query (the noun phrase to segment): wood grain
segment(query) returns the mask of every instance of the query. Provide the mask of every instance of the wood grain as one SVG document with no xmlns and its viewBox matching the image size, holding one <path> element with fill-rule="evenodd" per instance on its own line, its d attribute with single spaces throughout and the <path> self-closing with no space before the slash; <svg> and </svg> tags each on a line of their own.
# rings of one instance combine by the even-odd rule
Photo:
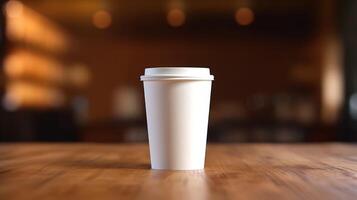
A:
<svg viewBox="0 0 357 200">
<path fill-rule="evenodd" d="M 292 145 L 262 144 L 217 144 L 208 146 L 206 164 L 206 169 L 202 171 L 168 171 L 150 170 L 148 146 L 143 144 L 19 144 L 0 144 L 0 199 L 193 199 L 197 200 L 206 199 L 357 199 L 357 146 L 345 144 L 296 144 Z"/>
</svg>

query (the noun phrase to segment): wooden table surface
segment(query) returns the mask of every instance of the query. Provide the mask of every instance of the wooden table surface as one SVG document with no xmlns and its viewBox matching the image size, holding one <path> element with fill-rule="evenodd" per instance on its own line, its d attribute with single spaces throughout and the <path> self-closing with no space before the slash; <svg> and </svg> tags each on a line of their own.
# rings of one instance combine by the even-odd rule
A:
<svg viewBox="0 0 357 200">
<path fill-rule="evenodd" d="M 212 144 L 208 146 L 205 171 L 170 171 L 150 170 L 148 146 L 143 144 L 41 144 L 7 144 L 1 143 L 0 148 L 0 199 L 146 199 L 193 199 L 197 200 L 206 199 L 357 199 L 357 146 L 350 144 L 294 144 L 288 145 L 266 144 Z"/>
</svg>

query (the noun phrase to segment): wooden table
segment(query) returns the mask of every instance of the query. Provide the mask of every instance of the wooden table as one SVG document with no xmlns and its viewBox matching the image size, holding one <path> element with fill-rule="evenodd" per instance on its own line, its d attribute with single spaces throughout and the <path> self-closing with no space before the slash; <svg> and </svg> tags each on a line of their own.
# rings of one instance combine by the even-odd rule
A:
<svg viewBox="0 0 357 200">
<path fill-rule="evenodd" d="M 197 200 L 206 199 L 357 199 L 357 146 L 346 144 L 297 144 L 287 145 L 265 144 L 216 144 L 208 146 L 205 171 L 168 171 L 150 170 L 149 161 L 148 146 L 143 144 L 26 144 L 22 143 L 14 144 L 2 144 L 0 146 L 0 199 L 146 199 L 193 199 Z"/>
</svg>

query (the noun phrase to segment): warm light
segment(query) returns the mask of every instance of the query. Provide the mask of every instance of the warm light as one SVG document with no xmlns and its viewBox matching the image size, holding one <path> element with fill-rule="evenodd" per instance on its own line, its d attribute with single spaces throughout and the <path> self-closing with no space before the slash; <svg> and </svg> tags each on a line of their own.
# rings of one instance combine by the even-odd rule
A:
<svg viewBox="0 0 357 200">
<path fill-rule="evenodd" d="M 111 25 L 112 19 L 111 14 L 108 12 L 104 10 L 98 10 L 93 16 L 92 21 L 95 27 L 100 28 L 98 29 L 103 29 L 107 28 Z"/>
<path fill-rule="evenodd" d="M 76 64 L 69 67 L 65 67 L 62 63 L 55 59 L 46 57 L 39 54 L 27 51 L 27 50 L 18 49 L 12 51 L 8 53 L 4 59 L 3 67 L 5 76 L 7 80 L 14 82 L 20 80 L 29 80 L 34 81 L 48 85 L 64 86 L 68 87 L 83 88 L 89 84 L 90 80 L 90 72 L 88 66 L 81 64 Z"/>
<path fill-rule="evenodd" d="M 7 110 L 12 111 L 22 108 L 41 108 L 58 107 L 63 105 L 65 101 L 65 96 L 63 92 L 57 88 L 53 88 L 45 85 L 39 85 L 27 82 L 15 81 L 16 82 L 11 82 L 7 84 L 6 89 L 6 93 L 3 100 L 3 105 Z"/>
<path fill-rule="evenodd" d="M 173 8 L 175 9 L 172 9 L 168 12 L 167 17 L 168 24 L 173 27 L 177 27 L 181 26 L 185 23 L 186 17 L 186 16 L 182 9 L 177 8 Z"/>
<path fill-rule="evenodd" d="M 241 25 L 245 26 L 251 24 L 254 20 L 254 13 L 250 8 L 244 7 L 245 8 L 240 8 L 236 10 L 235 15 L 235 19 L 238 24 Z"/>
<path fill-rule="evenodd" d="M 44 16 L 28 7 L 20 2 L 19 1 L 11 0 L 6 3 L 4 8 L 6 19 L 6 33 L 8 40 L 28 44 L 41 48 L 47 51 L 56 52 L 54 53 L 66 51 L 68 44 L 68 38 L 66 34 L 54 23 Z"/>
<path fill-rule="evenodd" d="M 90 80 L 90 72 L 87 66 L 83 64 L 76 64 L 67 69 L 67 76 L 66 74 L 67 80 L 67 84 L 69 84 L 71 86 L 78 88 L 83 88 L 87 86 L 89 84 Z"/>
<path fill-rule="evenodd" d="M 337 36 L 329 36 L 324 43 L 325 45 L 324 47 L 322 75 L 322 114 L 322 120 L 326 123 L 335 123 L 338 119 L 342 104 L 344 100 L 343 97 L 344 97 L 343 72 L 343 65 L 342 61 L 343 55 L 343 50 L 341 42 Z"/>
<path fill-rule="evenodd" d="M 13 0 L 9 1 L 8 1 L 5 6 L 5 11 L 8 17 L 14 18 L 16 17 L 20 17 L 22 15 L 23 11 L 23 4 L 21 2 Z"/>
<path fill-rule="evenodd" d="M 22 79 L 28 79 L 35 80 L 40 82 L 53 83 L 59 84 L 65 81 L 65 75 L 64 68 L 58 61 L 39 55 L 40 54 L 31 53 L 25 50 L 18 50 L 10 52 L 5 58 L 4 61 L 4 72 L 6 76 L 9 80 Z"/>
</svg>

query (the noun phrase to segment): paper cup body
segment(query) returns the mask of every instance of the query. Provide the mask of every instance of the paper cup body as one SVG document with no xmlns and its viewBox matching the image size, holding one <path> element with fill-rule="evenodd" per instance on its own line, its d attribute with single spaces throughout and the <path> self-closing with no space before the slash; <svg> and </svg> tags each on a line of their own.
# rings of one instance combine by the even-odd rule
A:
<svg viewBox="0 0 357 200">
<path fill-rule="evenodd" d="M 145 103 L 146 109 L 147 124 L 149 140 L 151 165 L 153 169 L 190 170 L 204 169 L 206 147 L 207 133 L 211 92 L 211 88 L 213 76 L 206 76 L 197 74 L 194 76 L 186 76 L 191 74 L 189 72 L 183 76 L 166 76 L 150 78 L 146 79 L 142 77 L 144 84 Z"/>
</svg>

